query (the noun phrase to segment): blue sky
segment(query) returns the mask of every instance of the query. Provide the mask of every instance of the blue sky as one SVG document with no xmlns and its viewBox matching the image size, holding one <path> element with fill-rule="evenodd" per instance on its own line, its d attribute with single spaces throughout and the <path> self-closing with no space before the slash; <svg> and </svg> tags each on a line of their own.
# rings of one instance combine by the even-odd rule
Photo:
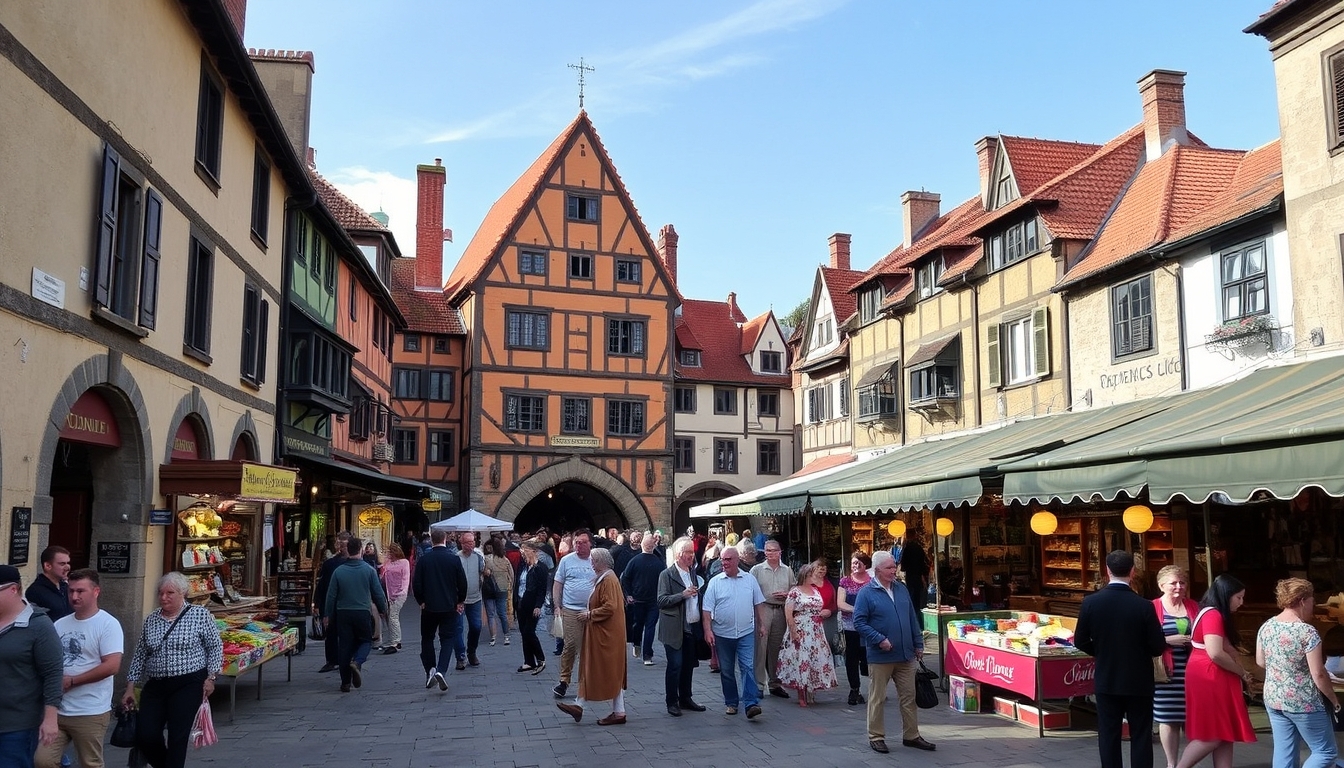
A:
<svg viewBox="0 0 1344 768">
<path fill-rule="evenodd" d="M 773 308 L 782 315 L 808 294 L 816 265 L 828 259 L 827 237 L 835 231 L 853 234 L 853 268 L 864 270 L 901 241 L 900 195 L 911 188 L 939 192 L 945 212 L 978 191 L 975 140 L 995 133 L 1103 143 L 1142 119 L 1136 81 L 1153 68 L 1185 70 L 1188 129 L 1213 146 L 1250 149 L 1279 135 L 1272 65 L 1264 40 L 1241 32 L 1272 0 L 1127 0 L 1123 2 L 980 0 L 681 0 L 677 2 L 510 0 L 488 3 L 399 0 L 375 3 L 334 0 L 250 0 L 244 39 L 250 47 L 312 50 L 316 59 L 311 137 L 320 170 L 366 209 L 386 209 L 405 255 L 414 253 L 414 166 L 441 157 L 448 172 L 445 222 L 456 238 L 446 246 L 447 274 L 491 205 L 578 113 L 576 73 L 565 65 L 584 59 L 597 70 L 588 76 L 585 105 L 652 235 L 669 222 L 680 232 L 680 288 L 686 297 L 721 300 L 732 290 L 749 316 Z"/>
</svg>

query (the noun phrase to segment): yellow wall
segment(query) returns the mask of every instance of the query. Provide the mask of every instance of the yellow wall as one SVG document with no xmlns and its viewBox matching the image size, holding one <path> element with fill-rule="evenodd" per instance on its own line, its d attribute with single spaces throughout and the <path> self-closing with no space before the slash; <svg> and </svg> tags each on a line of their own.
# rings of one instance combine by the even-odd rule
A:
<svg viewBox="0 0 1344 768">
<path fill-rule="evenodd" d="M 850 336 L 851 390 L 865 373 L 874 368 L 887 368 L 902 359 L 901 333 L 901 320 L 883 317 L 855 330 Z M 858 392 L 851 391 L 851 418 L 854 419 L 853 434 L 853 445 L 856 451 L 901 444 L 903 411 L 898 411 L 894 418 L 862 421 L 858 419 Z M 897 389 L 898 407 L 903 409 L 909 377 L 898 372 Z"/>
<path fill-rule="evenodd" d="M 1160 268 L 1147 273 L 1154 279 L 1152 292 L 1154 347 L 1151 351 L 1130 355 L 1118 360 L 1113 356 L 1111 290 L 1113 285 L 1103 285 L 1068 294 L 1067 301 L 1069 335 L 1070 373 L 1074 408 L 1101 407 L 1164 394 L 1179 390 L 1181 383 L 1181 359 L 1178 308 L 1181 300 L 1177 281 L 1171 270 Z M 1140 274 L 1126 274 L 1116 285 L 1138 278 Z"/>
<path fill-rule="evenodd" d="M 927 437 L 956 432 L 977 426 L 976 391 L 975 381 L 979 368 L 975 356 L 975 306 L 974 287 L 942 291 L 919 302 L 911 313 L 904 316 L 905 340 L 904 360 L 908 360 L 923 346 L 941 341 L 955 334 L 960 335 L 961 398 L 951 411 L 928 414 L 907 410 L 905 416 L 906 440 L 912 442 Z M 902 402 L 908 402 L 909 372 L 903 367 Z"/>
<path fill-rule="evenodd" d="M 978 288 L 978 332 L 981 377 L 979 387 L 983 424 L 1062 411 L 1068 408 L 1065 394 L 1067 387 L 1064 365 L 1064 346 L 1061 342 L 1064 318 L 1062 297 L 1050 291 L 1059 278 L 1057 260 L 1043 253 L 990 274 Z M 1047 307 L 1049 312 L 1050 373 L 1034 382 L 996 387 L 989 386 L 988 369 L 987 328 L 1018 312 L 1038 307 Z"/>
</svg>

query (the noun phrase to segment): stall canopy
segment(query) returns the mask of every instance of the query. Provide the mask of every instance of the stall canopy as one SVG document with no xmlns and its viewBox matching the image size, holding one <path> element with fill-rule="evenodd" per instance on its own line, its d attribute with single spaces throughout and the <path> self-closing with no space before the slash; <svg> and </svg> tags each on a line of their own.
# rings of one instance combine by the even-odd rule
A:
<svg viewBox="0 0 1344 768">
<path fill-rule="evenodd" d="M 854 466 L 855 461 L 863 461 L 861 457 L 846 454 L 826 457 L 813 461 L 798 472 L 785 479 L 767 486 L 691 507 L 689 511 L 689 518 L 702 518 L 726 516 L 747 516 L 769 514 L 776 514 L 771 511 L 765 511 L 755 502 L 764 495 L 786 490 L 804 483 L 815 481 L 826 476 Z M 819 469 L 810 469 L 815 465 L 826 464 Z M 724 509 L 725 504 L 730 508 Z"/>
<path fill-rule="evenodd" d="M 436 522 L 430 525 L 431 530 L 456 531 L 511 531 L 514 527 L 512 522 L 503 521 L 473 509 L 468 509 L 448 519 Z"/>
<path fill-rule="evenodd" d="M 1157 417 L 1140 420 L 1079 442 L 1002 466 L 1005 501 L 1115 499 L 1121 492 L 1136 498 L 1146 485 L 1150 502 L 1163 504 L 1178 495 L 1199 503 L 1219 492 L 1238 502 L 1263 491 L 1282 499 L 1294 498 L 1306 486 L 1315 486 L 1336 497 L 1344 496 L 1344 357 L 1335 357 L 1259 370 L 1235 382 L 1180 395 Z"/>
</svg>

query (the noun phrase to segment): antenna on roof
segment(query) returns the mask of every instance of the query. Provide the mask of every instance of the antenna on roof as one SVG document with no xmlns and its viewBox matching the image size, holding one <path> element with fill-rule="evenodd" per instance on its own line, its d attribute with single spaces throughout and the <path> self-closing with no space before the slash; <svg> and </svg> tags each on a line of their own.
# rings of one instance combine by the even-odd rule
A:
<svg viewBox="0 0 1344 768">
<path fill-rule="evenodd" d="M 569 68 L 577 70 L 578 74 L 579 94 L 579 106 L 582 111 L 584 104 L 584 98 L 585 76 L 586 72 L 595 72 L 595 67 L 585 65 L 583 57 L 581 57 L 579 64 L 566 64 Z"/>
</svg>

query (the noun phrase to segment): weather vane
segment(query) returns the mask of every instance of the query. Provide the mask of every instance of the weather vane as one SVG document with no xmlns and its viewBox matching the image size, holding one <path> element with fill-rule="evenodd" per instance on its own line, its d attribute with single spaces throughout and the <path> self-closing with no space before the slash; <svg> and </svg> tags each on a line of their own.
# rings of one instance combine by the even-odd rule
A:
<svg viewBox="0 0 1344 768">
<path fill-rule="evenodd" d="M 585 76 L 586 72 L 591 72 L 596 71 L 594 67 L 585 65 L 582 56 L 579 64 L 568 64 L 567 66 L 578 71 L 579 97 L 579 106 L 582 111 L 584 104 L 584 96 Z"/>
</svg>

